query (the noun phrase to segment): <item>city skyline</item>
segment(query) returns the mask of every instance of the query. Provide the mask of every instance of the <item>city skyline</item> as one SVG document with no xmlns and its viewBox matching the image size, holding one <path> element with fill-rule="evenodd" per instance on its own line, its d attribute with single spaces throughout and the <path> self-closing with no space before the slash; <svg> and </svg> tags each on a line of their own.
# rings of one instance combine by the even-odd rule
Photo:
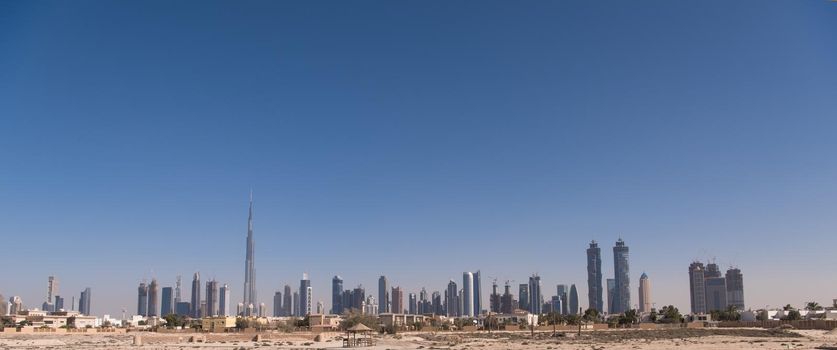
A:
<svg viewBox="0 0 837 350">
<path fill-rule="evenodd" d="M 837 284 L 811 266 L 831 266 L 827 255 L 787 250 L 806 241 L 825 247 L 837 245 L 837 158 L 836 119 L 837 49 L 832 43 L 837 21 L 832 2 L 710 3 L 660 2 L 652 10 L 629 3 L 537 2 L 509 6 L 502 2 L 453 2 L 430 8 L 422 3 L 320 3 L 246 2 L 119 2 L 92 0 L 84 5 L 50 0 L 0 2 L 0 115 L 1 174 L 0 231 L 8 237 L 7 259 L 26 262 L 2 277 L 0 295 L 20 298 L 30 308 L 62 302 L 65 307 L 90 287 L 92 312 L 98 315 L 137 311 L 139 282 L 157 280 L 160 287 L 174 287 L 178 276 L 184 276 L 175 308 L 206 294 L 206 280 L 230 285 L 230 312 L 244 299 L 247 242 L 244 227 L 250 187 L 258 198 L 258 233 L 253 272 L 258 306 L 286 284 L 298 295 L 300 272 L 311 274 L 312 309 L 321 299 L 328 307 L 331 276 L 338 275 L 377 299 L 377 277 L 384 275 L 408 297 L 424 287 L 442 297 L 450 279 L 462 289 L 463 271 L 481 271 L 483 309 L 491 280 L 510 281 L 513 295 L 535 273 L 541 278 L 542 298 L 548 301 L 557 284 L 575 285 L 582 307 L 590 301 L 586 250 L 592 240 L 599 241 L 603 304 L 607 280 L 615 277 L 612 246 L 620 236 L 630 247 L 628 290 L 634 307 L 640 271 L 653 279 L 653 302 L 690 309 L 688 266 L 694 260 L 742 269 L 746 294 L 727 293 L 753 307 L 832 300 Z M 59 293 L 46 301 L 48 275 L 61 280 Z M 713 277 L 711 290 L 720 306 L 720 277 Z M 198 272 L 202 278 L 194 289 L 188 277 Z M 738 283 L 733 272 L 725 286 Z"/>
</svg>

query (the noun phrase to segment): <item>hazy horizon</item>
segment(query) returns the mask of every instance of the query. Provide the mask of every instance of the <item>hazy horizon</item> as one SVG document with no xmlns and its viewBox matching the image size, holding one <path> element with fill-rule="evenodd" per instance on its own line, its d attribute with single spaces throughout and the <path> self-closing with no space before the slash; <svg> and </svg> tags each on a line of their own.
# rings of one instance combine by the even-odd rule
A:
<svg viewBox="0 0 837 350">
<path fill-rule="evenodd" d="M 833 2 L 688 2 L 648 1 L 645 6 L 628 2 L 449 2 L 95 1 L 7 1 L 0 3 L 0 220 L 7 272 L 0 276 L 0 292 L 6 299 L 19 294 L 27 306 L 39 308 L 46 296 L 48 275 L 57 275 L 66 305 L 86 287 L 92 288 L 92 309 L 96 315 L 135 313 L 138 282 L 156 276 L 161 287 L 174 285 L 176 275 L 183 275 L 183 298 L 188 299 L 192 274 L 231 285 L 232 312 L 242 299 L 249 188 L 254 189 L 257 298 L 271 309 L 273 292 L 288 283 L 296 291 L 303 271 L 310 273 L 315 301 L 330 307 L 331 277 L 342 275 L 345 289 L 361 284 L 377 299 L 377 277 L 383 275 L 407 292 L 443 291 L 449 278 L 462 283 L 462 271 L 482 270 L 482 302 L 487 309 L 492 279 L 514 280 L 512 292 L 533 273 L 541 275 L 544 299 L 554 294 L 556 284 L 577 284 L 580 305 L 587 307 L 586 249 L 591 239 L 600 242 L 604 279 L 613 277 L 613 243 L 621 236 L 630 248 L 631 306 L 638 303 L 639 276 L 646 271 L 652 282 L 652 302 L 689 312 L 688 263 L 714 259 L 724 271 L 733 264 L 743 270 L 746 307 L 758 308 L 816 301 L 828 305 L 837 295 L 837 281 L 829 274 L 837 224 L 837 97 L 837 8 Z"/>
</svg>

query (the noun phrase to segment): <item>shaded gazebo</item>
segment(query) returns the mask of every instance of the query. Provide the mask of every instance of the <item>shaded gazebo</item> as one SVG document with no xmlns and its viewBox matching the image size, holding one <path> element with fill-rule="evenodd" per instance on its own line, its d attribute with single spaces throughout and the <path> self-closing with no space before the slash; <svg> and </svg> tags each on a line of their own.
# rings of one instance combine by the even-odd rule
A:
<svg viewBox="0 0 837 350">
<path fill-rule="evenodd" d="M 370 333 L 374 330 L 361 323 L 359 323 L 354 326 L 349 328 L 346 330 L 347 334 L 346 338 L 344 338 L 343 347 L 361 347 L 370 346 L 374 345 L 374 340 L 369 333 Z M 362 335 L 358 338 L 358 334 Z"/>
</svg>

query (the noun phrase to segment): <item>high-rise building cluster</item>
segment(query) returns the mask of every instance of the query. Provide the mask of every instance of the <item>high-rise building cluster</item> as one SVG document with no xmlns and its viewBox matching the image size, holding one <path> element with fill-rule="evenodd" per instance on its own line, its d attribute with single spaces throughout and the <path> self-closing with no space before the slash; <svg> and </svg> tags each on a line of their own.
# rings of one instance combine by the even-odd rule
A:
<svg viewBox="0 0 837 350">
<path fill-rule="evenodd" d="M 512 281 L 506 280 L 502 292 L 498 288 L 497 279 L 493 280 L 487 311 L 483 307 L 481 271 L 463 271 L 461 280 L 451 278 L 443 290 L 429 292 L 425 289 L 406 291 L 400 286 L 393 286 L 387 276 L 381 275 L 378 279 L 377 295 L 367 294 L 365 288 L 359 284 L 354 288 L 345 288 L 343 277 L 336 275 L 332 277 L 331 307 L 328 311 L 322 301 L 315 301 L 309 273 L 303 273 L 296 291 L 288 284 L 273 294 L 273 317 L 291 316 L 302 317 L 317 313 L 345 314 L 349 313 L 378 314 L 434 314 L 452 317 L 477 317 L 486 312 L 505 314 L 512 314 L 522 311 L 534 314 L 555 313 L 574 315 L 582 312 L 577 284 L 556 284 L 555 295 L 545 297 L 541 278 L 536 272 L 517 285 L 517 298 L 512 292 Z M 193 273 L 190 295 L 184 300 L 181 277 L 177 276 L 174 286 L 161 287 L 155 277 L 148 283 L 144 280 L 138 285 L 136 314 L 148 317 L 162 317 L 173 314 L 196 318 L 216 316 L 268 316 L 267 306 L 257 300 L 255 271 L 254 206 L 251 190 L 247 226 L 243 299 L 237 303 L 235 312 L 231 312 L 231 290 L 228 284 L 222 284 L 213 278 L 202 284 L 200 272 Z M 601 249 L 596 241 L 592 241 L 586 251 L 588 308 L 613 314 L 622 313 L 631 309 L 629 248 L 620 237 L 613 246 L 614 277 L 605 279 L 602 270 Z M 723 277 L 717 264 L 694 262 L 689 267 L 691 307 L 693 313 L 705 313 L 733 306 L 738 309 L 744 309 L 743 276 L 738 268 L 729 268 Z M 42 304 L 44 311 L 58 311 L 66 308 L 65 301 L 58 293 L 58 278 L 49 275 L 46 300 Z M 650 278 L 643 272 L 639 280 L 637 309 L 640 313 L 650 312 L 652 307 Z M 20 296 L 14 296 L 7 301 L 0 295 L 0 315 L 25 310 Z M 78 303 L 79 313 L 91 315 L 91 290 L 87 287 L 81 294 Z M 70 309 L 75 309 L 75 298 L 71 299 Z"/>
<path fill-rule="evenodd" d="M 214 279 L 207 281 L 202 287 L 200 273 L 196 272 L 193 276 L 190 302 L 180 300 L 181 290 L 180 277 L 178 277 L 174 287 L 167 286 L 162 288 L 160 294 L 160 288 L 156 278 L 152 279 L 151 283 L 141 282 L 138 287 L 137 302 L 137 315 L 149 317 L 164 317 L 170 314 L 174 314 L 196 318 L 211 316 L 230 316 L 229 307 L 230 290 L 227 284 L 221 285 Z"/>
<path fill-rule="evenodd" d="M 691 312 L 694 314 L 702 314 L 724 310 L 731 306 L 739 310 L 744 310 L 744 296 L 743 275 L 740 269 L 731 266 L 723 277 L 717 264 L 713 263 L 709 263 L 705 265 L 702 262 L 696 261 L 689 265 L 688 271 L 689 275 L 690 300 Z"/>
<path fill-rule="evenodd" d="M 81 291 L 77 310 L 76 307 L 75 297 L 71 297 L 69 306 L 65 304 L 65 299 L 59 295 L 59 281 L 56 276 L 52 275 L 47 278 L 47 288 L 46 299 L 41 305 L 41 311 L 51 313 L 64 312 L 68 311 L 87 316 L 91 316 L 92 304 L 92 299 L 91 288 L 88 287 Z M 0 316 L 13 315 L 28 309 L 20 296 L 12 296 L 7 300 L 0 293 Z"/>
</svg>

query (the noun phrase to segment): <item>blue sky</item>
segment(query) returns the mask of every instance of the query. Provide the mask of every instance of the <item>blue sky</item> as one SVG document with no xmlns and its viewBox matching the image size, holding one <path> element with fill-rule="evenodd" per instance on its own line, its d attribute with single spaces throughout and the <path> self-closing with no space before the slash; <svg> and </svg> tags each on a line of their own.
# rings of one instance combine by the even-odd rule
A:
<svg viewBox="0 0 837 350">
<path fill-rule="evenodd" d="M 607 276 L 612 276 L 612 244 L 620 235 L 631 248 L 632 294 L 643 270 L 651 277 L 655 304 L 674 304 L 688 312 L 687 266 L 692 260 L 716 258 L 723 269 L 732 264 L 744 270 L 746 305 L 757 307 L 837 298 L 837 281 L 824 274 L 833 263 L 837 202 L 837 111 L 837 7 L 829 1 L 789 2 L 785 1 L 507 2 L 477 1 L 433 2 L 3 1 L 0 5 L 0 220 L 7 272 L 0 275 L 0 294 L 19 295 L 32 307 L 43 302 L 49 273 L 59 276 L 65 297 L 91 286 L 95 314 L 136 310 L 136 283 L 155 275 L 167 287 L 180 273 L 186 282 L 194 271 L 230 284 L 237 303 L 242 291 L 248 188 L 254 188 L 256 204 L 257 273 L 260 299 L 271 305 L 273 291 L 287 283 L 296 288 L 302 272 L 310 272 L 316 299 L 329 303 L 329 278 L 340 273 L 347 287 L 362 283 L 371 294 L 380 273 L 409 292 L 443 290 L 449 277 L 461 281 L 462 271 L 482 269 L 486 292 L 492 278 L 522 282 L 533 272 L 541 274 L 547 298 L 558 283 L 575 284 L 586 307 L 585 247 L 592 238 L 602 242 Z"/>
</svg>

